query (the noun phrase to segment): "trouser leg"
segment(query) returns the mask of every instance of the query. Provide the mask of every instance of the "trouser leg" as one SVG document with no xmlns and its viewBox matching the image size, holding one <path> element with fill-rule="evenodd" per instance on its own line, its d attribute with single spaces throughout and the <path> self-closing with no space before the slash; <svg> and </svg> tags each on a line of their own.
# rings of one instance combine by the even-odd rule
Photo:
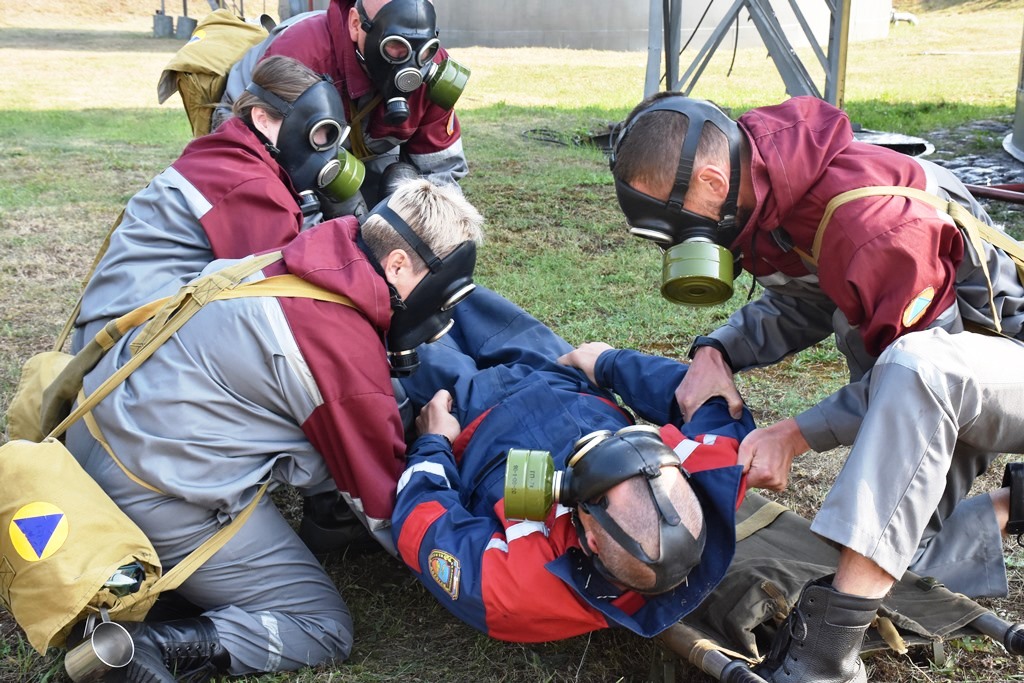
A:
<svg viewBox="0 0 1024 683">
<path fill-rule="evenodd" d="M 846 462 L 811 526 L 813 531 L 874 561 L 894 578 L 902 575 L 916 555 L 920 544 L 943 534 L 944 526 L 957 522 L 952 512 L 960 504 L 977 475 L 985 470 L 999 451 L 1024 452 L 1024 349 L 1010 340 L 967 333 L 950 335 L 941 330 L 931 330 L 904 336 L 885 351 L 871 374 L 868 410 Z M 993 528 L 975 529 L 969 538 L 960 538 L 959 553 L 966 553 L 963 543 L 989 544 L 1000 530 Z"/>
</svg>

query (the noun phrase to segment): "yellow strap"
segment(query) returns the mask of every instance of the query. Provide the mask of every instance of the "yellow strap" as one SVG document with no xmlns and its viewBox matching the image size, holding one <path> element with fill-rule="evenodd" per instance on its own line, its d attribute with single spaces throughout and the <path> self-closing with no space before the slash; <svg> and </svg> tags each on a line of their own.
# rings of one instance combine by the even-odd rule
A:
<svg viewBox="0 0 1024 683">
<path fill-rule="evenodd" d="M 774 501 L 766 501 L 762 506 L 736 526 L 736 541 L 737 543 L 749 537 L 761 529 L 765 528 L 775 521 L 782 513 L 787 511 L 788 508 Z"/>
<path fill-rule="evenodd" d="M 358 310 L 356 304 L 348 297 L 325 289 L 308 282 L 293 274 L 286 274 L 266 278 L 262 280 L 244 283 L 236 288 L 229 290 L 224 290 L 216 299 L 233 299 L 264 296 L 302 298 L 309 298 L 344 305 Z"/>
<path fill-rule="evenodd" d="M 83 420 L 93 438 L 99 443 L 127 477 L 135 483 L 153 492 L 166 495 L 165 492 L 149 484 L 130 471 L 119 459 L 114 453 L 102 432 L 91 411 L 84 414 Z M 85 397 L 83 392 L 79 392 L 79 402 L 83 401 Z"/>
<path fill-rule="evenodd" d="M 860 188 L 842 193 L 833 198 L 827 205 L 814 237 L 810 262 L 817 265 L 825 231 L 836 209 L 848 202 L 868 196 L 901 196 L 925 202 L 940 212 L 946 213 L 963 232 L 977 255 L 985 278 L 991 312 L 996 332 L 1002 334 L 1000 315 L 995 305 L 993 287 L 982 242 L 989 242 L 1006 253 L 1014 262 L 1017 267 L 1019 279 L 1024 283 L 1024 247 L 1010 237 L 979 220 L 964 207 L 954 200 L 945 200 L 931 193 L 914 188 L 895 186 L 874 186 Z"/>
<path fill-rule="evenodd" d="M 350 110 L 350 115 L 351 119 L 349 123 L 350 129 L 349 139 L 352 152 L 358 159 L 363 160 L 369 158 L 372 154 L 365 142 L 362 130 L 362 121 L 377 105 L 382 99 L 381 95 L 377 94 L 361 109 L 357 111 L 355 103 L 351 103 Z"/>
<path fill-rule="evenodd" d="M 259 502 L 269 487 L 269 480 L 262 485 L 251 502 L 230 522 L 221 528 L 170 570 L 156 581 L 150 589 L 151 593 L 157 593 L 178 588 L 196 569 L 204 563 L 226 544 L 237 532 L 251 516 Z"/>
</svg>

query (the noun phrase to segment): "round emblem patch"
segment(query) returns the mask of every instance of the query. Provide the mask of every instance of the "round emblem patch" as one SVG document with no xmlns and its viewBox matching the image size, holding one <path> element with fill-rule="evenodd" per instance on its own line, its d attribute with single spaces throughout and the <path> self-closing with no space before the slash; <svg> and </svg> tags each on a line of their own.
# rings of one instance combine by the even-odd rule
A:
<svg viewBox="0 0 1024 683">
<path fill-rule="evenodd" d="M 22 559 L 31 562 L 42 560 L 54 554 L 66 541 L 68 534 L 68 522 L 65 513 L 55 505 L 45 502 L 34 502 L 24 506 L 15 513 L 9 526 L 9 533 L 14 549 Z"/>
</svg>

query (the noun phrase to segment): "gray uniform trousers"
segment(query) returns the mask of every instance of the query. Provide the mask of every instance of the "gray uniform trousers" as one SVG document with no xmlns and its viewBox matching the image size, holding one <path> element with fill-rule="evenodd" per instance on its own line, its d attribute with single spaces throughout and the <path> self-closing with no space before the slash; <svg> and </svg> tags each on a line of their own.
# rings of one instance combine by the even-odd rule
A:
<svg viewBox="0 0 1024 683">
<path fill-rule="evenodd" d="M 903 335 L 884 351 L 871 372 L 867 410 L 850 454 L 811 526 L 813 531 L 869 558 L 894 577 L 900 577 L 907 568 L 940 579 L 952 590 L 976 597 L 1006 595 L 1007 584 L 1001 539 L 990 500 L 986 494 L 965 499 L 974 481 L 1001 452 L 1024 453 L 1024 346 L 1014 340 L 972 333 L 949 334 L 940 328 Z"/>
<path fill-rule="evenodd" d="M 212 619 L 223 646 L 231 655 L 230 675 L 255 672 L 296 670 L 306 665 L 347 659 L 353 643 L 353 628 L 350 613 L 332 580 L 283 517 L 267 495 L 234 537 L 184 582 L 177 592 L 204 610 L 203 615 Z M 75 450 L 80 462 L 124 512 L 136 522 L 153 543 L 165 572 L 219 529 L 217 512 L 172 496 L 155 493 L 131 481 L 96 441 L 91 438 L 80 421 L 69 430 L 69 439 L 81 444 L 90 441 L 91 448 Z"/>
</svg>

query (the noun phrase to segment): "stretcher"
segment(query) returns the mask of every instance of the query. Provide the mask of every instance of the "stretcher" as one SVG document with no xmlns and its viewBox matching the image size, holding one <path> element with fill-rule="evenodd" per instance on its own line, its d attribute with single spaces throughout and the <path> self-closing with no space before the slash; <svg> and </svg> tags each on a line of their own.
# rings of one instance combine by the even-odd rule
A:
<svg viewBox="0 0 1024 683">
<path fill-rule="evenodd" d="M 833 573 L 840 551 L 811 532 L 809 521 L 781 505 L 755 493 L 748 493 L 737 515 L 737 550 L 729 571 L 716 590 L 693 612 L 658 637 L 665 649 L 714 678 L 729 683 L 763 682 L 751 667 L 769 650 L 776 629 L 796 602 L 805 582 Z M 945 641 L 972 636 L 987 636 L 1002 645 L 1011 655 L 1024 655 L 1024 623 L 1010 623 L 966 596 L 950 591 L 935 580 L 907 572 L 885 599 L 876 620 L 865 636 L 861 654 L 889 650 L 901 652 L 912 646 L 934 646 Z"/>
</svg>

